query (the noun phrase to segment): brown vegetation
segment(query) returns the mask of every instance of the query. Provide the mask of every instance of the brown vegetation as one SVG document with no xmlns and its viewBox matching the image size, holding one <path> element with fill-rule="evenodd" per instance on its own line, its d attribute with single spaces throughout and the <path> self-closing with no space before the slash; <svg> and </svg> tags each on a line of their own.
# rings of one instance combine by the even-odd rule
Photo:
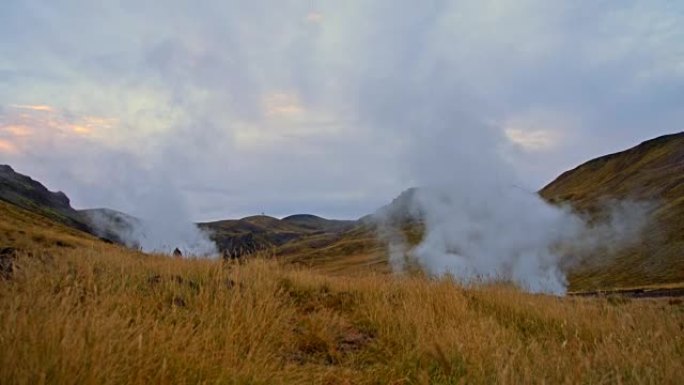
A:
<svg viewBox="0 0 684 385">
<path fill-rule="evenodd" d="M 378 384 L 513 383 L 677 383 L 684 368 L 683 304 L 666 300 L 637 300 L 606 298 L 560 298 L 525 294 L 504 285 L 465 289 L 448 280 L 429 280 L 419 276 L 370 275 L 353 277 L 333 277 L 281 265 L 271 260 L 256 259 L 244 264 L 148 256 L 101 244 L 92 248 L 54 249 L 35 255 L 17 255 L 11 277 L 0 280 L 0 384 L 71 383 L 263 383 Z"/>
</svg>

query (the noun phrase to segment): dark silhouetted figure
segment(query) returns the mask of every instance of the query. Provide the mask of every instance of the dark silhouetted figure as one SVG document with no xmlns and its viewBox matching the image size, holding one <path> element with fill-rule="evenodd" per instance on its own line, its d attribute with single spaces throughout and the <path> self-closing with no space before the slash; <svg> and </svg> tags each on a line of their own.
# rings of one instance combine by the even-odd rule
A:
<svg viewBox="0 0 684 385">
<path fill-rule="evenodd" d="M 180 249 L 179 248 L 175 248 L 175 250 L 173 252 L 173 256 L 176 257 L 182 257 L 183 255 Z"/>
</svg>

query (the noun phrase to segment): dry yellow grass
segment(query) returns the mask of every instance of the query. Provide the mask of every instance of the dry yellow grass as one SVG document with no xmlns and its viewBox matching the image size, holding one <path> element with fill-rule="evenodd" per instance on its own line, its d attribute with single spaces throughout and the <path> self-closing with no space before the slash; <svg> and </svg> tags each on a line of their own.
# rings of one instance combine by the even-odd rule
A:
<svg viewBox="0 0 684 385">
<path fill-rule="evenodd" d="M 575 383 L 598 384 L 611 383 L 680 384 L 684 370 L 684 307 L 675 300 L 650 300 L 557 298 L 524 294 L 504 285 L 465 289 L 450 281 L 382 275 L 334 277 L 258 259 L 242 265 L 203 260 L 186 260 L 148 256 L 104 245 L 71 249 L 58 248 L 17 257 L 10 279 L 0 279 L 0 384 L 68 383 L 73 384 L 243 384 L 338 384 Z"/>
</svg>

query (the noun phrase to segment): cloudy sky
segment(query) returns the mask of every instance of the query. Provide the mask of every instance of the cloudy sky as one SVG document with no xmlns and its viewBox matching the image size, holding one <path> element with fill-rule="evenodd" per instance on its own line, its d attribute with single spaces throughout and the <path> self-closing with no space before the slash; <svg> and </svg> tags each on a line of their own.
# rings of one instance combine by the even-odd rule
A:
<svg viewBox="0 0 684 385">
<path fill-rule="evenodd" d="M 526 189 L 537 190 L 563 171 L 593 157 L 620 150 L 661 134 L 681 131 L 684 118 L 684 3 L 677 1 L 586 1 L 510 0 L 422 1 L 372 0 L 324 1 L 267 0 L 233 1 L 128 0 L 101 2 L 83 0 L 3 0 L 0 4 L 0 161 L 68 194 L 77 208 L 107 206 L 136 214 L 155 204 L 158 210 L 181 209 L 196 221 L 264 213 L 277 216 L 303 212 L 350 219 L 369 213 L 421 179 L 410 165 L 415 142 L 439 143 L 439 151 L 470 148 L 475 156 L 467 158 L 477 170 L 477 153 L 494 151 L 515 169 Z M 449 173 L 449 163 L 438 168 Z M 440 163 L 439 156 L 425 158 Z"/>
</svg>

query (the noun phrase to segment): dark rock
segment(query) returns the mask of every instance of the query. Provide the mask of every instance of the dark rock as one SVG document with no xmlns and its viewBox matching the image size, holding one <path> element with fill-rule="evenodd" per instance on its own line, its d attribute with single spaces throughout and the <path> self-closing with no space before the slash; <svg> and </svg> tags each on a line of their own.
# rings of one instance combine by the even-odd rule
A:
<svg viewBox="0 0 684 385">
<path fill-rule="evenodd" d="M 2 247 L 0 250 L 0 279 L 10 279 L 14 272 L 14 263 L 16 259 L 17 253 L 17 249 L 10 247 Z"/>
</svg>

